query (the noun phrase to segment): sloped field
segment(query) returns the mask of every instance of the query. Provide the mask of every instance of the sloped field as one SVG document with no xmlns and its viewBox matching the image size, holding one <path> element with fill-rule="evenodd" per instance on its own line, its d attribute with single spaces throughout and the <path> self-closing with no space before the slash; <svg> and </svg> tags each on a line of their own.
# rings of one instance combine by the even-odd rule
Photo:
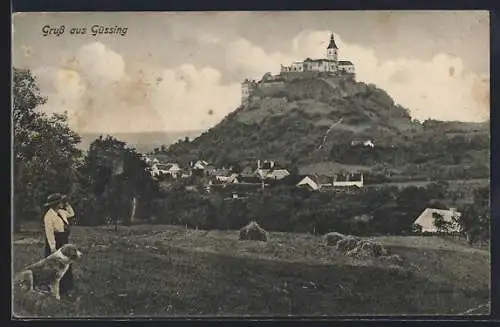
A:
<svg viewBox="0 0 500 327">
<path fill-rule="evenodd" d="M 56 316 L 60 317 L 105 316 L 146 316 L 150 317 L 171 316 L 285 316 L 289 315 L 326 316 L 346 315 L 459 314 L 489 302 L 490 265 L 488 251 L 437 238 L 409 237 L 382 237 L 377 239 L 392 253 L 401 255 L 406 261 L 399 267 L 375 260 L 358 260 L 344 256 L 325 244 L 321 237 L 303 234 L 270 233 L 270 241 L 266 243 L 238 240 L 238 231 L 202 231 L 170 226 L 120 226 L 117 233 L 112 227 L 77 227 L 73 229 L 72 241 L 83 248 L 85 255 L 74 267 L 77 288 L 75 295 L 56 306 L 53 299 L 39 294 L 27 294 L 15 289 L 14 312 L 21 316 Z M 25 241 L 14 245 L 14 267 L 17 272 L 23 266 L 41 258 L 43 250 L 39 234 L 16 234 L 16 239 Z M 488 311 L 482 307 L 476 314 Z"/>
</svg>

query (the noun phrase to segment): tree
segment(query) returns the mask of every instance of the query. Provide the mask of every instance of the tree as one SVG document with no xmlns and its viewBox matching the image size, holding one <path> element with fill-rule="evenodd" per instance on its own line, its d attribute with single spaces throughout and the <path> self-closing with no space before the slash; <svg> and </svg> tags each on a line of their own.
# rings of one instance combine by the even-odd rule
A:
<svg viewBox="0 0 500 327">
<path fill-rule="evenodd" d="M 54 192 L 73 193 L 79 188 L 78 183 L 79 178 L 78 169 L 82 162 L 82 152 L 75 147 L 80 141 L 80 137 L 68 127 L 66 114 L 56 114 L 48 115 L 40 111 L 39 107 L 46 103 L 47 99 L 41 95 L 36 80 L 29 69 L 13 69 L 13 119 L 14 141 L 13 147 L 14 161 L 14 176 L 15 180 L 14 191 L 14 228 L 19 231 L 21 219 L 41 217 L 41 205 L 48 194 Z"/>
<path fill-rule="evenodd" d="M 473 202 L 464 206 L 461 211 L 461 215 L 455 219 L 457 224 L 460 226 L 461 232 L 466 235 L 468 243 L 471 245 L 481 239 L 489 239 L 490 235 L 490 223 L 491 219 L 489 195 L 489 187 L 484 187 L 475 190 L 473 194 Z"/>
<path fill-rule="evenodd" d="M 127 147 L 125 142 L 120 141 L 108 135 L 105 139 L 101 137 L 93 142 L 90 146 L 84 170 L 90 181 L 89 189 L 96 198 L 99 199 L 100 205 L 104 212 L 97 213 L 102 218 L 108 215 L 112 217 L 116 223 L 119 217 L 127 224 L 133 222 L 140 203 L 143 208 L 151 208 L 153 200 L 159 193 L 159 187 L 155 180 L 153 180 L 146 170 L 147 165 L 135 150 Z M 143 212 L 143 216 L 147 216 L 148 212 Z"/>
<path fill-rule="evenodd" d="M 436 228 L 438 232 L 444 233 L 448 232 L 450 226 L 449 222 L 447 222 L 441 214 L 434 212 L 432 214 L 433 219 L 433 223 Z"/>
</svg>

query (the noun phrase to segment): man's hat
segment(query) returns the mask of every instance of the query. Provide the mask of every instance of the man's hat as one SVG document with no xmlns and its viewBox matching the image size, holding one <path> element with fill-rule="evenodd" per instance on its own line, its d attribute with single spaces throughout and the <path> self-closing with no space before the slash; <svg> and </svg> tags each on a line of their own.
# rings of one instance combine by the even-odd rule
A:
<svg viewBox="0 0 500 327">
<path fill-rule="evenodd" d="M 54 205 L 66 199 L 66 195 L 63 195 L 59 193 L 53 193 L 48 196 L 47 199 L 46 203 L 44 205 L 45 207 Z"/>
</svg>

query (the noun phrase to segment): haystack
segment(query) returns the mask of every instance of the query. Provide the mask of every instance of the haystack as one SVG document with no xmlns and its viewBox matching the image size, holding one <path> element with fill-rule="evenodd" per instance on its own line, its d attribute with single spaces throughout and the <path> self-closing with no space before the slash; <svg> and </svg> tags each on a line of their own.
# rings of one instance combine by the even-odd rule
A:
<svg viewBox="0 0 500 327">
<path fill-rule="evenodd" d="M 249 224 L 240 229 L 239 238 L 241 240 L 245 240 L 264 241 L 264 242 L 268 240 L 268 236 L 266 231 L 261 227 L 260 227 L 258 223 L 252 220 Z"/>
<path fill-rule="evenodd" d="M 360 244 L 358 243 L 360 246 L 361 251 L 372 257 L 379 257 L 387 254 L 387 252 L 385 248 L 379 243 L 374 242 L 366 240 L 365 240 Z"/>
<path fill-rule="evenodd" d="M 387 254 L 386 250 L 381 244 L 367 240 L 358 239 L 351 237 L 349 237 L 343 240 L 342 240 L 337 243 L 337 249 L 343 253 L 347 256 L 363 258 L 374 257 L 378 257 L 383 256 Z"/>
<path fill-rule="evenodd" d="M 330 246 L 335 245 L 337 245 L 338 241 L 345 239 L 347 236 L 343 234 L 336 232 L 332 232 L 325 234 L 325 238 L 326 244 Z"/>
<path fill-rule="evenodd" d="M 344 253 L 345 253 L 356 248 L 359 241 L 361 241 L 356 238 L 351 236 L 347 236 L 347 237 L 343 239 L 338 241 L 336 245 L 336 248 L 339 252 Z"/>
</svg>

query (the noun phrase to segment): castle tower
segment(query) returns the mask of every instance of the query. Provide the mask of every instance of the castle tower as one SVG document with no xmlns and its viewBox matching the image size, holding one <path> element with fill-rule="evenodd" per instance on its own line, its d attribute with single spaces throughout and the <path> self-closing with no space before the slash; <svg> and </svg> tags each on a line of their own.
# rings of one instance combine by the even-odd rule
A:
<svg viewBox="0 0 500 327">
<path fill-rule="evenodd" d="M 334 38 L 334 34 L 332 33 L 331 35 L 329 44 L 327 48 L 327 58 L 328 60 L 332 60 L 336 62 L 338 61 L 338 48 L 335 42 Z"/>
<path fill-rule="evenodd" d="M 241 92 L 242 90 L 241 99 L 241 105 L 247 105 L 249 100 L 250 95 L 252 90 L 253 85 L 252 81 L 249 81 L 248 79 L 244 79 L 246 80 L 241 84 Z"/>
</svg>

